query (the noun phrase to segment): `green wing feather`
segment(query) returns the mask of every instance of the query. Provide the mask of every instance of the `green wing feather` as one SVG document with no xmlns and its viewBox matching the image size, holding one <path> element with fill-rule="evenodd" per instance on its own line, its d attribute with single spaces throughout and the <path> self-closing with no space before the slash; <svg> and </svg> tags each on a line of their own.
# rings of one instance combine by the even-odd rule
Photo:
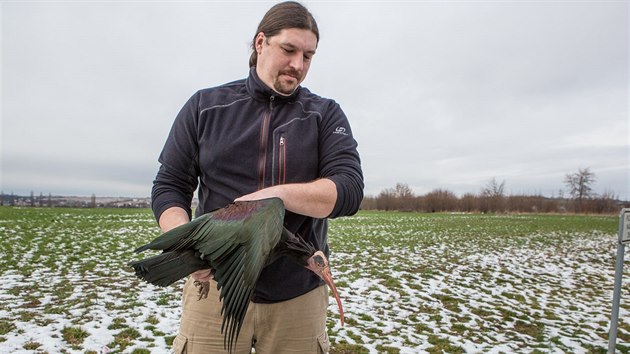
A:
<svg viewBox="0 0 630 354">
<path fill-rule="evenodd" d="M 240 331 L 244 317 L 258 278 L 272 249 L 278 244 L 282 232 L 285 209 L 282 201 L 278 198 L 271 198 L 255 201 L 237 202 L 199 217 L 188 223 L 164 233 L 148 244 L 137 248 L 136 253 L 149 249 L 167 252 L 181 252 L 185 250 L 192 250 L 214 270 L 214 277 L 217 282 L 222 302 L 224 345 L 231 351 Z M 142 276 L 144 280 L 164 278 L 159 276 Z M 138 267 L 143 266 L 140 261 L 134 267 L 138 275 Z"/>
<path fill-rule="evenodd" d="M 208 264 L 200 257 L 199 253 L 192 250 L 180 250 L 182 251 L 164 252 L 158 255 L 138 261 L 131 262 L 129 265 L 133 267 L 137 276 L 155 285 L 165 287 L 170 285 L 176 281 L 197 270 L 209 268 Z"/>
</svg>

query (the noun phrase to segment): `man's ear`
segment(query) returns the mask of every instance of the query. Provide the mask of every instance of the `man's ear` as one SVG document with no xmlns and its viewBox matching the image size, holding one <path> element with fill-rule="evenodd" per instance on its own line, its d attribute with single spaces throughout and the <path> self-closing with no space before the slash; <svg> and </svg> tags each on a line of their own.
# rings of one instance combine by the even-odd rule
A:
<svg viewBox="0 0 630 354">
<path fill-rule="evenodd" d="M 261 53 L 262 49 L 263 43 L 266 39 L 265 33 L 261 32 L 259 33 L 258 33 L 255 40 L 255 45 L 256 51 L 259 55 Z"/>
</svg>

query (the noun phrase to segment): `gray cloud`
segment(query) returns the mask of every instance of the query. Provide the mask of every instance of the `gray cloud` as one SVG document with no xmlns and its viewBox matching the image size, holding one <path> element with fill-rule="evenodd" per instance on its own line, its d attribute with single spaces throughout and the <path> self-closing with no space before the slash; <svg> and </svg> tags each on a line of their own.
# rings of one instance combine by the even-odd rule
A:
<svg viewBox="0 0 630 354">
<path fill-rule="evenodd" d="M 508 192 L 558 194 L 565 174 L 589 166 L 597 175 L 596 191 L 613 191 L 628 200 L 628 39 L 627 2 L 484 2 L 306 2 L 320 23 L 321 42 L 305 86 L 340 103 L 351 120 L 364 162 L 367 194 L 374 194 L 399 182 L 408 183 L 418 194 L 444 187 L 458 194 L 477 191 L 493 177 L 505 181 Z M 157 165 L 156 160 L 175 114 L 194 91 L 244 77 L 247 71 L 248 46 L 259 19 L 274 2 L 12 2 L 2 3 L 2 187 L 3 191 L 147 196 Z"/>
</svg>

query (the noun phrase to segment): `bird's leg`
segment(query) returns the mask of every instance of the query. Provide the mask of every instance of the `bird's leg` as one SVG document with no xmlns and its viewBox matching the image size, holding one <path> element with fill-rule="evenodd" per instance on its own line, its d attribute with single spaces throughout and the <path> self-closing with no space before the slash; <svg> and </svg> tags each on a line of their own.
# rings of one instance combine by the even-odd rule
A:
<svg viewBox="0 0 630 354">
<path fill-rule="evenodd" d="M 195 287 L 199 288 L 198 291 L 198 300 L 207 298 L 209 291 L 210 285 L 210 281 L 212 278 L 213 270 L 208 268 L 206 269 L 201 269 L 191 273 L 192 280 L 193 278 Z"/>
<path fill-rule="evenodd" d="M 198 294 L 198 300 L 204 299 L 207 298 L 209 292 L 210 282 L 208 281 L 203 281 L 195 280 L 193 284 L 194 284 L 195 287 L 199 288 L 198 291 L 197 296 Z"/>
</svg>

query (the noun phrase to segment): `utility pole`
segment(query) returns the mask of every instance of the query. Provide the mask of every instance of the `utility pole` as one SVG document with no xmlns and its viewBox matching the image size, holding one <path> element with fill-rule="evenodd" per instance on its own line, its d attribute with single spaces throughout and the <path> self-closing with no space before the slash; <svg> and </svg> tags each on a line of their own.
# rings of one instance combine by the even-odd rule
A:
<svg viewBox="0 0 630 354">
<path fill-rule="evenodd" d="M 623 268 L 625 248 L 625 244 L 630 242 L 630 209 L 625 208 L 620 211 L 620 217 L 618 233 L 618 241 L 614 287 L 611 320 L 609 335 L 609 343 L 608 354 L 615 354 L 617 334 L 620 302 L 623 272 Z"/>
</svg>

